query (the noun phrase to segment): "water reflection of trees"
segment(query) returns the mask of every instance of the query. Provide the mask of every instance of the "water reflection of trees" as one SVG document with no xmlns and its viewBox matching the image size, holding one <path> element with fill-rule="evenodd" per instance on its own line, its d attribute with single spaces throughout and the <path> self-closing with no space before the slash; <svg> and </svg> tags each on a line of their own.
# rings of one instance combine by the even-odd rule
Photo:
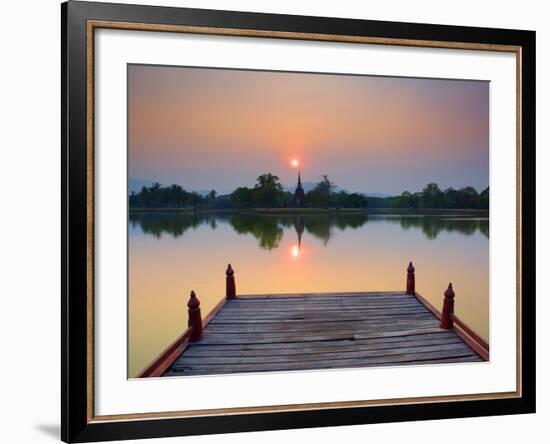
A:
<svg viewBox="0 0 550 444">
<path fill-rule="evenodd" d="M 129 215 L 129 223 L 132 228 L 140 227 L 145 234 L 150 234 L 159 239 L 164 234 L 169 234 L 176 238 L 180 237 L 190 228 L 194 229 L 203 224 L 208 223 L 214 229 L 216 229 L 216 217 L 209 215 L 198 215 L 191 212 L 149 212 L 137 213 L 131 212 Z"/>
<path fill-rule="evenodd" d="M 282 228 L 294 228 L 298 241 L 298 245 L 300 245 L 304 231 L 313 236 L 321 240 L 326 245 L 334 233 L 333 227 L 336 227 L 342 230 L 349 228 L 355 229 L 363 225 L 367 222 L 367 215 L 364 213 L 352 214 L 339 214 L 291 215 L 272 215 L 245 213 L 236 213 L 229 220 L 234 229 L 239 233 L 249 233 L 254 235 L 260 242 L 260 246 L 269 249 L 276 248 L 281 240 L 283 233 Z M 249 226 L 248 230 L 242 229 Z"/>
<path fill-rule="evenodd" d="M 489 238 L 489 218 L 476 218 L 429 216 L 380 216 L 385 220 L 400 223 L 401 227 L 406 230 L 412 227 L 421 229 L 426 238 L 431 240 L 436 238 L 442 231 L 451 232 L 457 232 L 467 236 L 474 234 L 478 229 L 485 237 Z"/>
<path fill-rule="evenodd" d="M 356 229 L 366 224 L 369 220 L 366 213 L 336 214 L 282 215 L 243 213 L 205 213 L 155 212 L 135 213 L 131 212 L 129 218 L 129 222 L 132 228 L 139 226 L 143 232 L 159 238 L 165 233 L 171 235 L 176 238 L 182 236 L 189 229 L 195 229 L 203 224 L 215 231 L 220 223 L 228 224 L 239 234 L 250 234 L 256 238 L 261 248 L 269 250 L 278 248 L 284 233 L 284 228 L 294 228 L 300 245 L 304 231 L 322 241 L 326 246 L 336 230 Z M 489 238 L 489 223 L 488 218 L 475 218 L 440 216 L 376 215 L 371 217 L 371 222 L 380 221 L 398 223 L 405 230 L 416 228 L 420 229 L 428 240 L 435 239 L 442 231 L 449 232 L 457 232 L 467 236 L 471 235 L 477 231 L 481 232 L 485 237 Z"/>
<path fill-rule="evenodd" d="M 261 217 L 245 214 L 236 213 L 229 218 L 229 221 L 234 230 L 239 234 L 252 234 L 259 242 L 259 246 L 264 249 L 271 250 L 278 247 L 279 243 L 283 236 L 283 230 L 279 225 L 276 219 L 269 217 Z"/>
</svg>

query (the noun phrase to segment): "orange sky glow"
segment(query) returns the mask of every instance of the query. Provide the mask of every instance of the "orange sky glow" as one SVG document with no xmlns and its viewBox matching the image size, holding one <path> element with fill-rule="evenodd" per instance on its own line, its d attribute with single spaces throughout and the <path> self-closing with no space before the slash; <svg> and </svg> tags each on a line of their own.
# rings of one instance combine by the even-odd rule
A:
<svg viewBox="0 0 550 444">
<path fill-rule="evenodd" d="M 160 182 L 165 185 L 176 183 L 191 191 L 215 189 L 220 193 L 227 193 L 239 186 L 253 186 L 258 175 L 268 172 L 278 175 L 285 186 L 295 185 L 298 167 L 301 171 L 303 181 L 316 182 L 325 174 L 338 186 L 349 191 L 395 194 L 405 191 L 419 191 L 426 183 L 434 181 L 444 188 L 471 185 L 480 190 L 489 185 L 489 83 L 480 81 L 444 80 L 218 69 L 128 65 L 128 135 L 129 177 Z"/>
</svg>

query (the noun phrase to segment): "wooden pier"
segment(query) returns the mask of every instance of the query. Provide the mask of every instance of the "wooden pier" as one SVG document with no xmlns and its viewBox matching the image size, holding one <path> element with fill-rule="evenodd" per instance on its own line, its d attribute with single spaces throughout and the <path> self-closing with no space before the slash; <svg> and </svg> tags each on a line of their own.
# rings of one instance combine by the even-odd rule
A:
<svg viewBox="0 0 550 444">
<path fill-rule="evenodd" d="M 199 301 L 193 291 L 188 303 L 189 325 L 186 331 L 137 377 L 181 376 L 231 373 L 298 370 L 472 362 L 489 360 L 489 346 L 454 315 L 454 290 L 450 284 L 445 292 L 442 314 L 415 291 L 414 267 L 410 264 L 407 270 L 406 292 L 372 292 L 262 295 L 236 295 L 234 273 L 230 265 L 226 272 L 226 296 L 205 319 L 201 318 Z"/>
</svg>

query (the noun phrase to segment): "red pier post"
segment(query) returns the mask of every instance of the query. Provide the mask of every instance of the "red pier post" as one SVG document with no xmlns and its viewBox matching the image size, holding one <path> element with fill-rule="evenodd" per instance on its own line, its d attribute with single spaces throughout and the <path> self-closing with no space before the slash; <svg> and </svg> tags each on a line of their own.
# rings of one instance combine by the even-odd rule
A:
<svg viewBox="0 0 550 444">
<path fill-rule="evenodd" d="M 194 291 L 191 291 L 190 298 L 187 305 L 188 307 L 188 326 L 193 328 L 190 337 L 190 341 L 197 341 L 201 339 L 203 331 L 202 319 L 201 314 L 200 306 L 200 302 L 196 295 Z"/>
<path fill-rule="evenodd" d="M 236 299 L 236 288 L 235 283 L 234 272 L 230 264 L 229 263 L 226 272 L 226 298 L 227 300 L 231 300 Z"/>
<path fill-rule="evenodd" d="M 411 295 L 415 295 L 415 269 L 411 261 L 407 269 L 407 277 L 406 290 L 406 294 Z"/>
<path fill-rule="evenodd" d="M 451 282 L 448 287 L 444 294 L 445 298 L 444 299 L 443 307 L 442 311 L 440 327 L 443 329 L 452 329 L 453 327 L 454 300 L 455 295 Z"/>
</svg>

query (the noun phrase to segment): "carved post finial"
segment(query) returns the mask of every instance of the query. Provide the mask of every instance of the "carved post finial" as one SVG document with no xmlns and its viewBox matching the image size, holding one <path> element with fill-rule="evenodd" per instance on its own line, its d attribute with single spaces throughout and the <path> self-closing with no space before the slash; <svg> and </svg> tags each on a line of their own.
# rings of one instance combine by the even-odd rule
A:
<svg viewBox="0 0 550 444">
<path fill-rule="evenodd" d="M 407 269 L 407 277 L 406 290 L 406 294 L 413 295 L 415 294 L 415 269 L 411 261 Z"/>
<path fill-rule="evenodd" d="M 448 287 L 444 294 L 444 300 L 441 318 L 440 328 L 444 329 L 452 329 L 453 327 L 454 300 L 455 295 L 451 282 Z"/>
<path fill-rule="evenodd" d="M 203 330 L 202 319 L 200 307 L 200 302 L 196 295 L 194 291 L 191 291 L 190 298 L 187 305 L 188 307 L 188 327 L 192 327 L 193 329 L 190 336 L 190 341 L 197 341 L 201 339 Z"/>
<path fill-rule="evenodd" d="M 236 287 L 235 283 L 234 272 L 230 264 L 229 263 L 226 272 L 226 299 L 230 300 L 235 299 L 236 299 Z"/>
</svg>

